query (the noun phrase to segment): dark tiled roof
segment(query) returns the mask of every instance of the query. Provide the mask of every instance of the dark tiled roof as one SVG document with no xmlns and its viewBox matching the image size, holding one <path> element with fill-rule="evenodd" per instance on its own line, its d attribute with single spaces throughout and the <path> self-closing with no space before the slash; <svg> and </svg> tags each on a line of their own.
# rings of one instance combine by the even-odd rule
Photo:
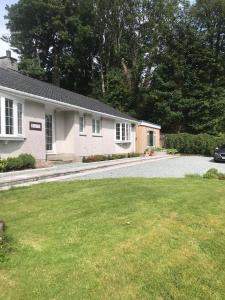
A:
<svg viewBox="0 0 225 300">
<path fill-rule="evenodd" d="M 24 75 L 16 71 L 9 69 L 0 68 L 0 86 L 1 86 L 16 90 L 34 95 L 58 101 L 64 103 L 77 106 L 83 108 L 94 111 L 111 115 L 117 117 L 125 118 L 131 120 L 135 120 L 134 118 L 126 114 L 116 110 L 108 105 L 105 104 L 95 99 L 78 94 L 58 87 L 53 85 Z"/>
</svg>

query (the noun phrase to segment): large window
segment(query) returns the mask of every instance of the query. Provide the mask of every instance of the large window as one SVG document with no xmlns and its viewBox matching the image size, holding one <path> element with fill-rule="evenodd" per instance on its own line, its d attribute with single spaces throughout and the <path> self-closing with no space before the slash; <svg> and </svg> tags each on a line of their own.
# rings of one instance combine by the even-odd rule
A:
<svg viewBox="0 0 225 300">
<path fill-rule="evenodd" d="M 130 142 L 131 136 L 131 125 L 128 123 L 116 123 L 116 141 L 119 142 Z"/>
<path fill-rule="evenodd" d="M 99 119 L 92 119 L 92 133 L 95 135 L 100 135 L 101 131 L 101 120 Z"/>
<path fill-rule="evenodd" d="M 23 133 L 23 104 L 18 101 L 3 97 L 0 97 L 0 136 L 6 136 L 18 137 L 22 135 Z"/>
</svg>

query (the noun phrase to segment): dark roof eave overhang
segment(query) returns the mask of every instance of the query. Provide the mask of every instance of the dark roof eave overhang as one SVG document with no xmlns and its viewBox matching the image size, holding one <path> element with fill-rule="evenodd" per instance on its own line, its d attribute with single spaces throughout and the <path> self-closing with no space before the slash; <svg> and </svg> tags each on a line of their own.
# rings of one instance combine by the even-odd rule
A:
<svg viewBox="0 0 225 300">
<path fill-rule="evenodd" d="M 12 94 L 16 94 L 16 95 L 21 97 L 22 96 L 29 100 L 33 100 L 46 104 L 46 102 L 49 104 L 53 104 L 59 107 L 68 108 L 70 108 L 72 110 L 79 110 L 83 112 L 87 112 L 88 113 L 101 115 L 112 119 L 129 121 L 130 122 L 136 124 L 138 124 L 138 120 L 136 120 L 132 118 L 131 119 L 117 116 L 110 114 L 105 113 L 100 111 L 96 111 L 71 104 L 62 102 L 60 101 L 32 94 L 14 89 L 13 89 L 3 86 L 0 85 L 0 90 L 2 90 L 5 92 Z"/>
</svg>

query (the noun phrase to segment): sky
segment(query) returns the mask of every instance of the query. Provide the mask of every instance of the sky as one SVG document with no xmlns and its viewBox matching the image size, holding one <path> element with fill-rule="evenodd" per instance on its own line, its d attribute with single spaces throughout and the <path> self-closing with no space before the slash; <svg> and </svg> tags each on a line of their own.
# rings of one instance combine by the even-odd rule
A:
<svg viewBox="0 0 225 300">
<path fill-rule="evenodd" d="M 10 5 L 14 4 L 19 1 L 17 0 L 0 0 L 0 36 L 4 34 L 7 34 L 8 32 L 5 25 L 6 21 L 4 18 L 4 16 L 6 13 L 6 12 L 5 8 L 7 4 Z M 9 44 L 6 43 L 1 40 L 0 41 L 0 56 L 1 56 L 5 55 L 6 51 L 6 50 L 10 49 L 10 48 Z M 13 55 L 13 57 L 17 58 L 17 56 L 14 52 Z M 195 0 L 191 0 L 192 4 L 194 1 Z"/>
</svg>

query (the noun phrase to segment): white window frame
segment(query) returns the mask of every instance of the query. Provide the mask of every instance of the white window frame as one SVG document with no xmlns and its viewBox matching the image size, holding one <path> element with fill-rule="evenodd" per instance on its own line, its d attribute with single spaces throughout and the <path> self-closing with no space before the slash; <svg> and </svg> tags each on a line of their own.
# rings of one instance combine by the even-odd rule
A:
<svg viewBox="0 0 225 300">
<path fill-rule="evenodd" d="M 131 123 L 125 122 L 117 122 L 116 120 L 115 125 L 115 139 L 116 143 L 131 143 Z M 119 125 L 120 134 L 120 138 L 118 140 L 117 135 L 117 125 Z"/>
<path fill-rule="evenodd" d="M 0 139 L 6 139 L 4 140 L 11 139 L 24 139 L 25 137 L 24 118 L 24 101 L 22 100 L 15 99 L 14 97 L 8 96 L 0 96 L 0 124 L 1 122 L 0 131 Z M 6 131 L 6 119 L 5 108 L 6 100 L 8 99 L 13 101 L 13 134 L 7 134 Z M 21 104 L 22 106 L 22 133 L 18 133 L 18 104 Z"/>
<path fill-rule="evenodd" d="M 51 115 L 52 117 L 52 150 L 47 150 L 47 145 L 45 145 L 46 153 L 49 154 L 55 154 L 56 152 L 56 139 L 55 118 L 55 111 L 51 109 L 46 108 L 45 113 L 45 140 L 46 138 L 46 115 Z"/>
<path fill-rule="evenodd" d="M 103 136 L 101 135 L 102 129 L 102 119 L 97 117 L 93 117 L 92 120 L 92 136 Z M 99 122 L 99 133 L 97 130 L 97 122 Z"/>
<path fill-rule="evenodd" d="M 85 119 L 85 115 L 83 114 L 79 114 L 79 134 L 81 135 L 85 135 L 85 126 L 86 124 Z M 82 117 L 82 122 L 83 124 L 82 123 L 83 129 L 81 132 L 80 121 Z"/>
</svg>

